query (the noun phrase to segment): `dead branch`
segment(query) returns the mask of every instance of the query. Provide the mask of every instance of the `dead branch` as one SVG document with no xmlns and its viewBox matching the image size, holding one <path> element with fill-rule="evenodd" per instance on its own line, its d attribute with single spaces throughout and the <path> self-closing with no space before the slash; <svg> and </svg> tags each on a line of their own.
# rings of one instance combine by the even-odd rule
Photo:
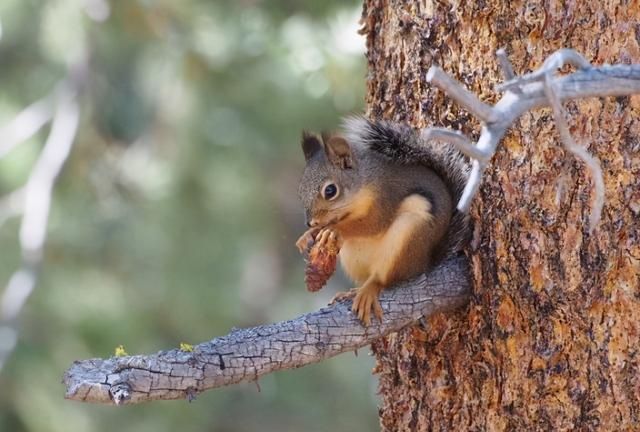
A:
<svg viewBox="0 0 640 432">
<path fill-rule="evenodd" d="M 581 160 L 588 168 L 594 180 L 594 193 L 595 197 L 590 216 L 590 225 L 589 232 L 591 233 L 599 221 L 601 216 L 605 198 L 605 188 L 603 174 L 598 160 L 589 153 L 586 149 L 575 142 L 570 132 L 565 116 L 565 111 L 559 99 L 550 74 L 547 74 L 545 78 L 545 92 L 552 108 L 554 115 L 554 119 L 565 148 Z"/>
<path fill-rule="evenodd" d="M 336 304 L 291 320 L 252 328 L 233 331 L 229 334 L 195 346 L 192 351 L 170 350 L 154 354 L 76 361 L 65 373 L 63 381 L 66 387 L 66 398 L 79 401 L 113 404 L 128 404 L 161 399 L 193 399 L 199 392 L 240 382 L 255 381 L 261 376 L 275 371 L 296 368 L 369 345 L 373 340 L 400 329 L 424 316 L 463 305 L 468 301 L 470 290 L 466 257 L 458 257 L 446 261 L 431 272 L 396 288 L 384 291 L 379 299 L 385 314 L 382 322 L 375 321 L 368 327 L 363 327 L 355 315 L 350 312 L 351 301 Z"/>
<path fill-rule="evenodd" d="M 604 190 L 601 170 L 597 161 L 584 148 L 577 146 L 561 123 L 558 107 L 561 109 L 561 102 L 589 97 L 626 96 L 640 93 L 640 65 L 613 65 L 593 66 L 575 51 L 562 48 L 549 57 L 537 71 L 518 77 L 514 77 L 513 69 L 503 49 L 498 51 L 498 59 L 507 81 L 497 86 L 497 90 L 506 92 L 504 96 L 492 107 L 482 102 L 475 96 L 437 66 L 432 66 L 427 75 L 427 80 L 443 90 L 483 123 L 481 133 L 477 143 L 473 144 L 470 140 L 444 133 L 447 129 L 434 128 L 425 130 L 424 135 L 451 143 L 472 159 L 472 167 L 469 179 L 457 207 L 464 212 L 468 211 L 472 199 L 479 188 L 482 175 L 505 133 L 518 118 L 527 111 L 544 106 L 554 106 L 555 116 L 565 147 L 584 161 L 594 180 L 595 197 L 590 220 L 591 231 L 598 222 L 604 201 Z M 567 64 L 576 67 L 576 71 L 568 75 L 554 76 L 555 71 Z"/>
<path fill-rule="evenodd" d="M 44 98 L 35 102 L 24 109 L 19 113 L 15 117 L 10 123 L 0 129 L 0 137 L 2 137 L 0 144 L 0 159 L 10 152 L 19 144 L 26 141 L 35 134 L 50 120 L 53 115 L 53 109 L 52 96 L 49 95 Z"/>
</svg>

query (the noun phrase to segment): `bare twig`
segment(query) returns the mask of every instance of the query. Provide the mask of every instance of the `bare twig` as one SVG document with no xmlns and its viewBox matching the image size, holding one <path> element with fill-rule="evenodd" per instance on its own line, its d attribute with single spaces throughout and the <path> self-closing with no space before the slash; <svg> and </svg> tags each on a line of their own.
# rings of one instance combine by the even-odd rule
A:
<svg viewBox="0 0 640 432">
<path fill-rule="evenodd" d="M 492 107 L 482 102 L 472 93 L 463 87 L 454 79 L 447 74 L 440 68 L 436 66 L 432 66 L 427 73 L 426 80 L 443 89 L 462 106 L 471 112 L 483 122 L 493 122 L 497 120 L 496 114 Z"/>
<path fill-rule="evenodd" d="M 51 95 L 50 95 L 30 105 L 19 113 L 15 117 L 12 121 L 0 129 L 0 158 L 5 156 L 19 144 L 27 140 L 41 129 L 51 118 L 53 114 L 53 103 Z"/>
<path fill-rule="evenodd" d="M 545 82 L 547 76 L 552 75 L 559 69 L 566 65 L 570 65 L 584 71 L 593 68 L 587 60 L 574 50 L 568 49 L 560 49 L 548 58 L 539 69 L 531 73 L 526 74 L 520 77 L 513 76 L 505 80 L 505 82 L 496 86 L 497 90 L 502 92 L 522 87 L 525 84 L 533 82 Z"/>
<path fill-rule="evenodd" d="M 50 134 L 27 182 L 25 194 L 24 215 L 20 231 L 20 240 L 23 251 L 27 260 L 31 261 L 40 259 L 46 235 L 46 229 L 53 185 L 67 158 L 73 143 L 79 120 L 79 113 L 75 89 L 69 89 L 61 92 L 52 125 Z"/>
<path fill-rule="evenodd" d="M 20 215 L 24 206 L 24 201 L 25 187 L 21 187 L 0 198 L 0 228 L 9 218 Z"/>
<path fill-rule="evenodd" d="M 496 54 L 504 76 L 505 81 L 511 80 L 516 77 L 512 65 L 509 60 L 506 51 L 502 48 L 497 50 Z"/>
<path fill-rule="evenodd" d="M 434 140 L 438 140 L 452 144 L 458 150 L 470 158 L 482 160 L 486 159 L 485 155 L 475 147 L 472 141 L 468 139 L 465 135 L 458 131 L 442 128 L 429 128 L 422 131 L 421 134 L 422 139 L 426 141 Z"/>
<path fill-rule="evenodd" d="M 480 184 L 482 175 L 502 138 L 511 125 L 524 113 L 533 109 L 553 104 L 545 89 L 551 85 L 558 102 L 590 97 L 625 96 L 640 93 L 640 65 L 593 66 L 575 51 L 568 49 L 561 49 L 549 57 L 539 69 L 529 74 L 514 78 L 511 66 L 503 51 L 497 53 L 504 74 L 508 81 L 496 87 L 500 91 L 507 91 L 494 107 L 484 104 L 438 67 L 434 66 L 428 71 L 427 80 L 439 87 L 484 123 L 477 143 L 469 148 L 467 144 L 456 146 L 472 159 L 472 167 L 469 179 L 457 207 L 463 212 L 467 212 Z M 590 219 L 590 229 L 594 228 L 599 219 L 604 197 L 604 188 L 598 162 L 581 147 L 569 145 L 567 139 L 563 139 L 567 148 L 585 162 L 594 179 L 595 189 L 595 198 Z M 553 72 L 568 63 L 577 68 L 576 72 L 564 76 L 552 77 Z M 545 84 L 546 77 L 550 77 L 550 84 Z"/>
<path fill-rule="evenodd" d="M 162 399 L 192 399 L 196 394 L 205 390 L 242 382 L 255 381 L 262 375 L 279 370 L 301 367 L 369 344 L 376 339 L 416 321 L 422 316 L 456 307 L 467 303 L 470 292 L 466 257 L 458 257 L 446 261 L 428 274 L 394 289 L 385 290 L 379 299 L 385 313 L 382 323 L 375 321 L 368 327 L 363 327 L 355 315 L 350 312 L 350 301 L 333 305 L 288 321 L 242 330 L 236 330 L 227 335 L 196 346 L 191 353 L 175 349 L 154 354 L 76 361 L 65 373 L 66 398 L 81 401 L 113 404 L 134 403 Z"/>
<path fill-rule="evenodd" d="M 604 203 L 605 189 L 603 175 L 599 162 L 596 158 L 589 154 L 585 148 L 575 143 L 569 129 L 565 116 L 564 110 L 554 88 L 554 84 L 550 74 L 547 74 L 545 81 L 545 92 L 553 110 L 555 122 L 560 134 L 564 147 L 585 163 L 591 173 L 594 183 L 594 203 L 591 210 L 590 219 L 589 234 L 593 231 L 600 219 Z"/>
</svg>

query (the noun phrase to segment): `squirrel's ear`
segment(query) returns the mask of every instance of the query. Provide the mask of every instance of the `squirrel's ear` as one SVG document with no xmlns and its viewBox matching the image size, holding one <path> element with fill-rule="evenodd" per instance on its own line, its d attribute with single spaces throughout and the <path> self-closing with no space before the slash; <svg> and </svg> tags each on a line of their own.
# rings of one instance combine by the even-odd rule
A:
<svg viewBox="0 0 640 432">
<path fill-rule="evenodd" d="M 330 162 L 334 165 L 342 169 L 349 169 L 354 167 L 352 152 L 349 144 L 346 139 L 340 136 L 333 136 L 325 139 L 325 152 Z"/>
<path fill-rule="evenodd" d="M 306 162 L 308 161 L 319 151 L 323 148 L 322 143 L 319 138 L 315 135 L 305 131 L 303 131 L 302 136 L 302 147 Z"/>
</svg>

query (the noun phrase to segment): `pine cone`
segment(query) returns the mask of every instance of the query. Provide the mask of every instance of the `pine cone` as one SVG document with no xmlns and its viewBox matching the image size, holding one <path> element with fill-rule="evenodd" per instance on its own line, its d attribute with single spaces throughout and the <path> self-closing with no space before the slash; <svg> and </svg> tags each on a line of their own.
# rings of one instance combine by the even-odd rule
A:
<svg viewBox="0 0 640 432">
<path fill-rule="evenodd" d="M 312 292 L 319 291 L 326 283 L 335 271 L 337 262 L 337 257 L 339 250 L 337 240 L 332 241 L 330 240 L 323 244 L 317 243 L 313 243 L 308 251 L 306 258 L 307 264 L 305 271 L 305 282 L 308 290 Z"/>
</svg>

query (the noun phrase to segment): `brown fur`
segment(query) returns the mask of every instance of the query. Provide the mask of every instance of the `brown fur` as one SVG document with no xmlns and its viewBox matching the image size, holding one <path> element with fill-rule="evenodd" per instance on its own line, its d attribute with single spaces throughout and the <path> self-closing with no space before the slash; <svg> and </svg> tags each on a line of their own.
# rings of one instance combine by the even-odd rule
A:
<svg viewBox="0 0 640 432">
<path fill-rule="evenodd" d="M 429 167 L 419 163 L 397 163 L 353 139 L 325 135 L 321 138 L 306 134 L 303 143 L 307 165 L 300 188 L 300 192 L 312 231 L 320 236 L 329 232 L 338 237 L 341 243 L 340 259 L 345 272 L 359 287 L 351 292 L 354 297 L 352 309 L 365 324 L 369 325 L 372 311 L 380 320 L 383 314 L 378 301 L 378 294 L 386 288 L 427 271 L 447 252 L 442 248 L 454 213 L 453 195 L 443 179 Z M 324 198 L 323 189 L 328 183 L 337 186 L 340 193 L 329 200 Z"/>
</svg>

